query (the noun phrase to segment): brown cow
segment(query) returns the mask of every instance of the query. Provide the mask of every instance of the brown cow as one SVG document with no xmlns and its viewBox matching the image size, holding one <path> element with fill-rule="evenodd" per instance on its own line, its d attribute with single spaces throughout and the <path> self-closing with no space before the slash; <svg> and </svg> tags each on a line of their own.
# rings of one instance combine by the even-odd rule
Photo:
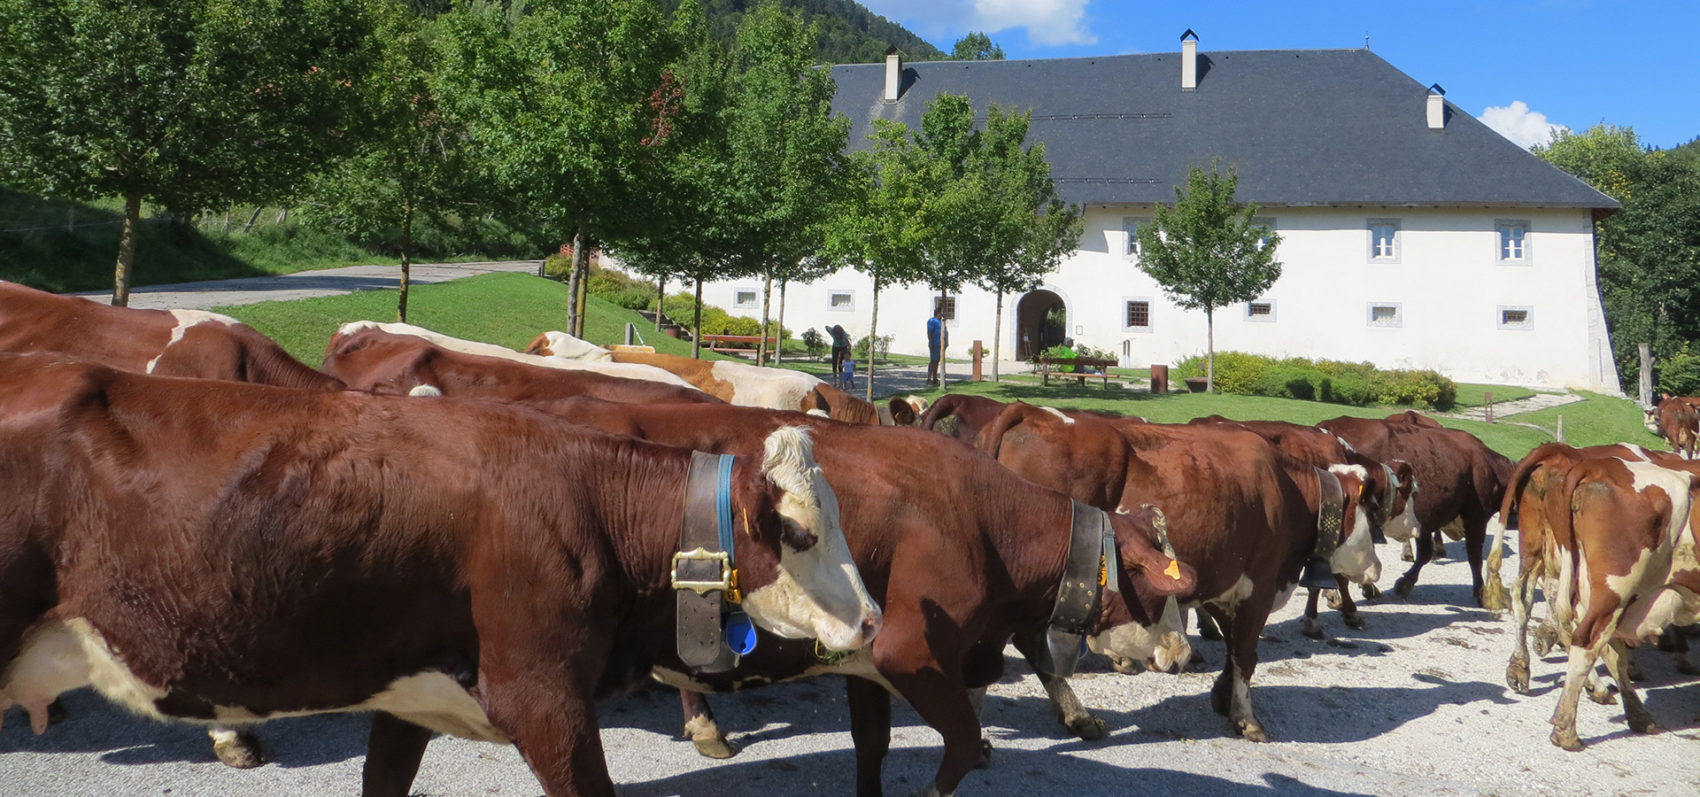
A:
<svg viewBox="0 0 1700 797">
<path fill-rule="evenodd" d="M 977 447 L 981 430 L 992 423 L 1008 404 L 986 397 L 963 394 L 947 394 L 936 400 L 919 419 L 919 425 L 923 428 L 937 431 L 972 447 Z"/>
<path fill-rule="evenodd" d="M 1336 435 L 1356 450 L 1381 461 L 1402 460 L 1411 464 L 1416 482 L 1417 551 L 1412 567 L 1395 582 L 1395 591 L 1402 596 L 1411 595 L 1423 566 L 1432 559 L 1442 530 L 1460 529 L 1472 574 L 1474 599 L 1482 603 L 1482 558 L 1488 520 L 1499 509 L 1514 463 L 1466 432 L 1446 428 L 1414 412 L 1406 412 L 1379 419 L 1341 417 L 1321 422 L 1316 426 Z"/>
<path fill-rule="evenodd" d="M 890 692 L 905 698 L 943 738 L 946 751 L 929 793 L 952 794 L 964 774 L 989 762 L 971 689 L 982 689 L 1001 675 L 1004 647 L 1013 635 L 1024 652 L 1035 653 L 1058 598 L 1072 516 L 1070 499 L 1019 478 L 983 455 L 920 430 L 865 428 L 792 413 L 740 407 L 620 405 L 574 398 L 534 406 L 599 428 L 708 451 L 739 452 L 757 444 L 769 430 L 793 423 L 812 428 L 818 459 L 839 500 L 846 538 L 866 582 L 885 609 L 885 628 L 869 650 L 841 660 L 821 657 L 806 644 L 764 642 L 733 671 L 713 676 L 691 676 L 675 663 L 657 674 L 663 682 L 696 690 L 723 690 L 812 674 L 845 673 L 857 752 L 858 794 L 879 795 L 881 763 L 889 746 Z M 1120 554 L 1122 592 L 1105 592 L 1087 637 L 1092 648 L 1144 661 L 1160 671 L 1177 671 L 1189 655 L 1171 595 L 1193 588 L 1194 571 L 1156 550 L 1163 545 L 1147 509 L 1130 516 L 1107 516 Z M 686 695 L 686 732 L 706 754 L 722 757 L 733 754 L 701 698 Z M 1066 720 L 1077 733 L 1102 735 L 1104 727 L 1075 702 Z M 1041 673 L 1048 687 L 1067 682 Z"/>
<path fill-rule="evenodd" d="M 637 682 L 673 640 L 675 592 L 668 579 L 683 520 L 713 508 L 685 500 L 687 474 L 707 455 L 588 431 L 528 409 L 446 399 L 432 401 L 135 375 L 36 355 L 0 357 L 0 573 L 0 705 L 22 704 L 39 733 L 47 704 L 60 692 L 88 684 L 139 714 L 201 722 L 250 722 L 303 713 L 376 709 L 366 762 L 365 795 L 406 795 L 432 731 L 516 745 L 549 795 L 614 794 L 600 748 L 593 698 Z M 802 431 L 770 434 L 761 459 L 739 458 L 718 482 L 743 532 L 729 535 L 743 609 L 754 622 L 787 637 L 813 637 L 835 651 L 858 649 L 877 632 L 881 617 L 850 563 L 831 496 Z"/>
<path fill-rule="evenodd" d="M 1645 424 L 1649 431 L 1664 438 L 1676 453 L 1686 459 L 1693 459 L 1700 440 L 1700 409 L 1696 405 L 1700 398 L 1682 397 L 1661 394 L 1660 401 L 1656 406 L 1645 410 Z"/>
<path fill-rule="evenodd" d="M 595 371 L 544 367 L 515 360 L 462 353 L 413 335 L 393 334 L 377 327 L 360 327 L 338 334 L 329 341 L 323 368 L 356 389 L 391 395 L 405 395 L 418 390 L 434 390 L 448 396 L 510 402 L 555 399 L 581 395 L 626 402 L 695 403 L 721 403 L 715 398 L 695 388 L 606 375 Z"/>
<path fill-rule="evenodd" d="M 1367 474 L 1352 465 L 1321 472 L 1285 457 L 1257 435 L 1239 429 L 1148 424 L 1083 414 L 1073 418 L 1056 410 L 1015 403 L 982 433 L 981 447 L 1017 473 L 1108 511 L 1124 512 L 1148 503 L 1163 508 L 1178 557 L 1197 568 L 1199 587 L 1182 601 L 1205 607 L 1228 639 L 1226 664 L 1212 691 L 1214 709 L 1231 718 L 1237 731 L 1251 741 L 1267 740 L 1250 700 L 1249 681 L 1256 667 L 1258 639 L 1270 613 L 1291 595 L 1306 559 L 1330 548 L 1333 570 L 1361 583 L 1374 582 L 1380 567 L 1360 499 Z M 1338 492 L 1339 514 L 1322 513 L 1326 492 Z M 1337 534 L 1320 530 L 1319 518 L 1340 526 Z"/>
<path fill-rule="evenodd" d="M 314 390 L 340 390 L 342 383 L 297 361 L 280 346 L 251 327 L 227 316 L 195 310 L 144 310 L 110 306 L 74 296 L 62 296 L 36 290 L 15 283 L 0 281 L 0 352 L 24 353 L 35 352 L 49 353 L 132 372 L 250 382 Z"/>
</svg>

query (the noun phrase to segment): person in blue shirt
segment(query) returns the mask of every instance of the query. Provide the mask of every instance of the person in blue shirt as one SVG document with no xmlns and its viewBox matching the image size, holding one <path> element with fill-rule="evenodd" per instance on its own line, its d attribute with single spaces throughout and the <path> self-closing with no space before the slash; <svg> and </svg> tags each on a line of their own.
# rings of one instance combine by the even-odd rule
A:
<svg viewBox="0 0 1700 797">
<path fill-rule="evenodd" d="M 948 344 L 948 332 L 945 327 L 942 317 L 942 308 L 936 308 L 933 315 L 927 322 L 926 328 L 929 353 L 929 363 L 927 375 L 927 384 L 934 385 L 940 384 L 940 364 L 942 351 Z"/>
</svg>

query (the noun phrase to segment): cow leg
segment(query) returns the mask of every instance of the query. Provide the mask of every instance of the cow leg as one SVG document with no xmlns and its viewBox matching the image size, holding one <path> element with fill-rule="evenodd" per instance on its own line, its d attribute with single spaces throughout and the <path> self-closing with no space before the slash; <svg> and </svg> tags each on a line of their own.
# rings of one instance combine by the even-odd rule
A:
<svg viewBox="0 0 1700 797">
<path fill-rule="evenodd" d="M 1473 594 L 1476 604 L 1480 607 L 1486 608 L 1483 598 L 1484 581 L 1482 576 L 1487 518 L 1470 516 L 1465 521 L 1465 538 L 1464 542 L 1472 580 Z M 1437 551 L 1439 548 L 1439 541 L 1437 540 Z"/>
<path fill-rule="evenodd" d="M 1323 639 L 1325 635 L 1318 620 L 1318 601 L 1321 590 L 1309 587 L 1307 601 L 1302 620 L 1301 629 L 1301 634 L 1312 639 Z"/>
<path fill-rule="evenodd" d="M 1359 585 L 1360 593 L 1364 600 L 1375 600 L 1382 596 L 1381 590 L 1374 583 L 1365 583 Z"/>
<path fill-rule="evenodd" d="M 1521 568 L 1512 589 L 1514 651 L 1508 664 L 1506 672 L 1506 682 L 1512 690 L 1521 694 L 1528 694 L 1530 677 L 1530 658 L 1527 629 L 1535 584 L 1532 572 L 1525 568 Z"/>
<path fill-rule="evenodd" d="M 210 728 L 208 732 L 213 744 L 213 750 L 219 761 L 233 768 L 243 769 L 259 767 L 266 762 L 257 736 L 252 730 L 238 729 L 220 725 Z"/>
<path fill-rule="evenodd" d="M 856 759 L 857 797 L 878 797 L 882 795 L 881 771 L 884 759 L 889 752 L 891 719 L 891 697 L 882 685 L 866 679 L 851 676 L 846 678 L 847 700 Z"/>
<path fill-rule="evenodd" d="M 1672 626 L 1665 629 L 1661 634 L 1658 644 L 1660 650 L 1671 653 L 1674 661 L 1676 670 L 1680 673 L 1688 675 L 1695 675 L 1700 674 L 1700 669 L 1689 659 L 1689 645 L 1685 633 L 1681 627 Z"/>
<path fill-rule="evenodd" d="M 1039 672 L 1035 665 L 1034 670 L 1047 693 L 1062 722 L 1072 734 L 1084 740 L 1099 740 L 1107 734 L 1107 724 L 1101 719 L 1094 716 L 1083 705 L 1067 680 Z M 1042 634 L 1017 634 L 1012 641 L 1030 665 L 1034 664 L 1040 645 L 1044 644 Z"/>
<path fill-rule="evenodd" d="M 1402 597 L 1407 597 L 1412 593 L 1417 582 L 1420 571 L 1431 559 L 1434 544 L 1439 533 L 1424 530 L 1416 536 L 1416 554 L 1413 566 L 1395 582 L 1395 593 Z"/>
<path fill-rule="evenodd" d="M 1550 737 L 1553 744 L 1572 752 L 1582 750 L 1583 746 L 1575 727 L 1577 707 L 1584 685 L 1595 664 L 1596 654 L 1587 648 L 1572 645 L 1569 649 L 1569 665 L 1557 708 L 1550 722 L 1555 728 Z"/>
<path fill-rule="evenodd" d="M 1198 628 L 1198 632 L 1201 639 L 1215 641 L 1219 641 L 1224 638 L 1223 631 L 1218 627 L 1218 623 L 1204 609 L 1200 608 L 1195 610 L 1195 616 Z"/>
<path fill-rule="evenodd" d="M 1256 611 L 1247 613 L 1242 603 L 1231 625 L 1228 646 L 1232 654 L 1223 675 L 1228 677 L 1229 718 L 1241 736 L 1249 741 L 1258 742 L 1268 741 L 1264 728 L 1256 716 L 1249 696 L 1249 683 L 1258 661 L 1258 640 L 1267 618 L 1268 607 L 1261 607 Z M 1218 689 L 1223 688 L 1219 678 Z"/>
<path fill-rule="evenodd" d="M 713 759 L 727 759 L 736 755 L 739 749 L 729 742 L 719 728 L 705 695 L 687 690 L 679 690 L 684 721 L 683 734 L 690 739 L 700 755 Z"/>
<path fill-rule="evenodd" d="M 919 669 L 912 673 L 886 675 L 894 688 L 907 700 L 926 723 L 940 733 L 944 744 L 944 757 L 931 785 L 917 793 L 918 797 L 953 794 L 961 780 L 971 771 L 990 767 L 991 746 L 984 738 L 978 718 L 959 673 L 942 672 L 938 662 L 931 662 L 928 667 Z"/>
<path fill-rule="evenodd" d="M 1660 730 L 1640 699 L 1633 685 L 1633 678 L 1629 677 L 1630 661 L 1629 649 L 1623 641 L 1615 640 L 1606 645 L 1602 656 L 1613 679 L 1617 682 L 1622 699 L 1628 725 L 1637 733 L 1646 734 L 1656 733 Z"/>
<path fill-rule="evenodd" d="M 373 715 L 362 777 L 362 797 L 407 797 L 432 734 L 430 730 L 398 718 L 386 712 L 378 712 Z"/>
<path fill-rule="evenodd" d="M 1415 554 L 1412 540 L 1407 540 L 1402 544 L 1401 556 L 1401 560 L 1407 562 L 1411 562 L 1415 561 Z M 1419 537 L 1421 533 L 1419 530 Z"/>
<path fill-rule="evenodd" d="M 1344 624 L 1351 628 L 1362 630 L 1366 627 L 1366 623 L 1349 593 L 1349 583 L 1343 576 L 1335 575 L 1338 586 L 1339 605 L 1335 607 L 1340 611 Z"/>
</svg>

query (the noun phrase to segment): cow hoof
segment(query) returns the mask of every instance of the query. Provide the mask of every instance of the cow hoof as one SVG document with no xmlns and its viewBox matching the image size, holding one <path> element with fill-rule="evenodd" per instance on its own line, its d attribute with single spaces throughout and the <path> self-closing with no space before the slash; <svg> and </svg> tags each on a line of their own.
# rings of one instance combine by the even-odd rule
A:
<svg viewBox="0 0 1700 797">
<path fill-rule="evenodd" d="M 1506 672 L 1506 682 L 1509 688 L 1520 694 L 1529 694 L 1530 669 L 1528 661 L 1515 658 L 1508 665 Z"/>
<path fill-rule="evenodd" d="M 1343 623 L 1351 628 L 1360 630 L 1364 629 L 1368 626 L 1361 613 L 1355 612 L 1341 614 Z"/>
<path fill-rule="evenodd" d="M 1571 752 L 1576 752 L 1582 750 L 1584 746 L 1574 729 L 1566 731 L 1555 729 L 1550 738 L 1553 744 Z"/>
<path fill-rule="evenodd" d="M 979 755 L 973 767 L 975 769 L 987 769 L 991 767 L 992 746 L 989 739 L 982 737 L 980 744 Z"/>
<path fill-rule="evenodd" d="M 1603 685 L 1596 689 L 1585 689 L 1586 693 L 1591 702 L 1601 705 L 1615 705 L 1618 701 L 1616 695 L 1608 688 Z"/>
<path fill-rule="evenodd" d="M 1395 594 L 1401 597 L 1409 597 L 1414 590 L 1415 580 L 1407 577 L 1402 577 L 1395 582 Z"/>
<path fill-rule="evenodd" d="M 741 748 L 732 744 L 723 736 L 708 738 L 693 738 L 692 741 L 695 748 L 700 755 L 711 759 L 728 759 L 737 755 Z"/>
<path fill-rule="evenodd" d="M 1557 645 L 1557 637 L 1556 630 L 1546 624 L 1542 624 L 1531 634 L 1535 656 L 1543 657 L 1553 650 Z"/>
<path fill-rule="evenodd" d="M 927 787 L 915 793 L 914 797 L 947 797 L 940 790 L 936 784 L 929 784 Z"/>
<path fill-rule="evenodd" d="M 1107 724 L 1103 719 L 1090 715 L 1068 721 L 1067 726 L 1072 734 L 1083 740 L 1090 741 L 1096 741 L 1102 739 L 1107 733 Z"/>
<path fill-rule="evenodd" d="M 233 768 L 242 769 L 256 768 L 264 764 L 265 760 L 257 737 L 252 731 L 237 731 L 237 732 L 214 741 L 213 749 L 216 756 L 225 765 Z"/>
<path fill-rule="evenodd" d="M 1301 627 L 1301 634 L 1309 638 L 1320 640 L 1325 636 L 1321 625 L 1308 617 L 1303 620 Z"/>
<path fill-rule="evenodd" d="M 1264 730 L 1260 725 L 1253 723 L 1248 723 L 1240 727 L 1240 735 L 1248 741 L 1259 743 L 1267 743 L 1268 739 Z"/>
<path fill-rule="evenodd" d="M 1121 674 L 1134 675 L 1143 673 L 1145 669 L 1143 663 L 1131 658 L 1112 657 L 1110 659 L 1112 669 Z"/>
<path fill-rule="evenodd" d="M 1408 546 L 1402 550 L 1401 556 L 1401 560 L 1405 562 L 1415 562 L 1415 555 L 1412 549 Z"/>
<path fill-rule="evenodd" d="M 1381 591 L 1375 584 L 1361 584 L 1359 589 L 1364 600 L 1374 600 L 1381 597 Z"/>
<path fill-rule="evenodd" d="M 1342 600 L 1338 590 L 1322 590 L 1321 595 L 1330 609 L 1338 610 L 1342 604 Z"/>
</svg>

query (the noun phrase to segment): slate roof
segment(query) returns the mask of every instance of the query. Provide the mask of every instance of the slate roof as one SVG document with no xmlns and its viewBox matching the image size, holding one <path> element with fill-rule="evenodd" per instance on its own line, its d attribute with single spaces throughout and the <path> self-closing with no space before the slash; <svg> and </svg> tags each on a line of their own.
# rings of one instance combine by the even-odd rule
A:
<svg viewBox="0 0 1700 797">
<path fill-rule="evenodd" d="M 941 93 L 967 94 L 980 114 L 990 102 L 1034 111 L 1029 141 L 1044 141 L 1058 190 L 1068 202 L 1086 204 L 1173 202 L 1175 185 L 1184 184 L 1189 164 L 1207 167 L 1217 155 L 1240 176 L 1236 198 L 1270 206 L 1376 205 L 1381 206 L 1570 207 L 1609 212 L 1620 204 L 1502 137 L 1469 114 L 1448 104 L 1445 129 L 1431 132 L 1426 123 L 1426 87 L 1367 49 L 1323 50 L 1200 51 L 1197 89 L 1181 91 L 1179 52 L 1065 59 L 905 63 L 900 100 L 883 100 L 885 64 L 842 65 L 830 68 L 838 88 L 832 107 L 852 119 L 851 149 L 867 148 L 873 119 L 894 119 L 917 129 L 928 102 Z"/>
</svg>

